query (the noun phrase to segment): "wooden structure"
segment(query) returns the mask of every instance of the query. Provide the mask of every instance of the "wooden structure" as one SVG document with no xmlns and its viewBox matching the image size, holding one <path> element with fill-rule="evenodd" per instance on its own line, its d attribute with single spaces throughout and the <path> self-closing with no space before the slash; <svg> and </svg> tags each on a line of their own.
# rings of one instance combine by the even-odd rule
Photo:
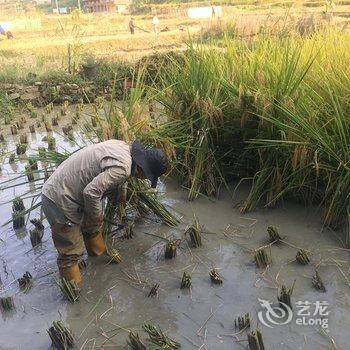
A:
<svg viewBox="0 0 350 350">
<path fill-rule="evenodd" d="M 130 6 L 131 2 L 130 0 L 85 0 L 84 4 L 87 11 L 91 13 L 94 12 L 116 12 L 121 13 L 125 12 L 128 8 Z"/>
</svg>

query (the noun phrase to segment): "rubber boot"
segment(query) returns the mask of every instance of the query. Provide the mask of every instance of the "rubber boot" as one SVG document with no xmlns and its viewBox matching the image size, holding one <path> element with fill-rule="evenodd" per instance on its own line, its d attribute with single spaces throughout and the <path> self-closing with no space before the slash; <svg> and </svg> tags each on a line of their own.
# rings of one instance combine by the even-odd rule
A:
<svg viewBox="0 0 350 350">
<path fill-rule="evenodd" d="M 78 265 L 77 263 L 73 265 L 68 267 L 59 267 L 60 276 L 68 281 L 73 281 L 78 285 L 82 282 L 80 270 Z"/>
<path fill-rule="evenodd" d="M 85 245 L 87 252 L 89 256 L 99 256 L 103 254 L 106 250 L 106 247 L 105 242 L 103 238 L 102 233 L 99 233 L 99 234 L 92 238 L 84 238 Z"/>
</svg>

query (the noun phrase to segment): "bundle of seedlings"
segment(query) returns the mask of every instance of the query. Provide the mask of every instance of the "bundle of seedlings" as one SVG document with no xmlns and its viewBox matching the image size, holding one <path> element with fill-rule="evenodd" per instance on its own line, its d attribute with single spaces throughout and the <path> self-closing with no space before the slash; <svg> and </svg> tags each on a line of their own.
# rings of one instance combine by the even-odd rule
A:
<svg viewBox="0 0 350 350">
<path fill-rule="evenodd" d="M 138 334 L 131 331 L 130 331 L 128 336 L 127 343 L 131 348 L 133 350 L 147 350 L 146 346 L 144 345 L 140 339 Z"/>
<path fill-rule="evenodd" d="M 23 276 L 23 277 L 17 279 L 17 280 L 19 284 L 19 288 L 22 292 L 26 292 L 31 288 L 32 284 L 32 275 L 27 271 Z"/>
<path fill-rule="evenodd" d="M 16 122 L 16 125 L 18 130 L 23 129 L 24 129 L 24 124 L 23 120 L 20 120 Z"/>
<path fill-rule="evenodd" d="M 271 250 L 270 246 L 264 246 L 259 248 L 254 251 L 254 259 L 257 266 L 257 267 L 261 268 L 265 268 L 271 264 L 272 263 L 272 259 Z"/>
<path fill-rule="evenodd" d="M 27 177 L 28 181 L 29 182 L 33 182 L 34 180 L 34 173 L 30 165 L 26 165 L 25 168 L 25 173 Z"/>
<path fill-rule="evenodd" d="M 21 134 L 20 137 L 19 141 L 21 145 L 22 144 L 28 144 L 28 139 L 27 134 Z"/>
<path fill-rule="evenodd" d="M 80 296 L 80 291 L 78 287 L 74 281 L 68 281 L 64 278 L 61 278 L 57 283 L 61 290 L 61 291 L 66 298 L 68 300 L 73 303 L 77 301 L 79 301 L 78 300 Z"/>
<path fill-rule="evenodd" d="M 184 271 L 183 276 L 181 281 L 181 285 L 180 288 L 183 289 L 187 289 L 191 287 L 192 281 L 191 275 L 190 275 L 185 272 Z"/>
<path fill-rule="evenodd" d="M 7 297 L 0 297 L 0 309 L 4 312 L 12 310 L 15 308 L 14 301 L 13 297 L 11 296 Z"/>
<path fill-rule="evenodd" d="M 122 259 L 121 255 L 117 249 L 113 248 L 109 249 L 107 249 L 107 254 L 110 259 L 109 263 L 113 262 L 114 263 L 118 264 L 119 263 L 123 260 Z"/>
<path fill-rule="evenodd" d="M 13 135 L 14 135 L 18 134 L 17 126 L 16 125 L 12 125 L 10 128 L 12 136 Z"/>
<path fill-rule="evenodd" d="M 222 284 L 223 282 L 222 278 L 221 276 L 215 268 L 214 268 L 210 271 L 210 275 L 211 281 L 213 284 Z"/>
<path fill-rule="evenodd" d="M 66 125 L 68 126 L 63 126 L 62 129 L 63 134 L 67 136 L 68 135 L 73 131 L 73 129 L 72 125 Z"/>
<path fill-rule="evenodd" d="M 286 305 L 292 309 L 291 297 L 294 289 L 295 283 L 295 281 L 294 281 L 292 286 L 287 289 L 288 288 L 284 285 L 282 285 L 279 296 L 278 297 L 279 304 L 284 310 L 286 307 Z"/>
<path fill-rule="evenodd" d="M 234 327 L 237 331 L 237 329 L 240 331 L 244 329 L 250 328 L 250 317 L 249 313 L 247 313 L 243 316 L 236 317 L 238 318 L 234 320 Z"/>
<path fill-rule="evenodd" d="M 29 165 L 32 170 L 38 170 L 38 162 L 36 158 L 34 157 L 28 157 L 28 159 Z"/>
<path fill-rule="evenodd" d="M 13 153 L 11 153 L 9 157 L 9 164 L 11 164 L 15 163 L 15 161 L 16 155 Z"/>
<path fill-rule="evenodd" d="M 191 245 L 194 249 L 195 248 L 202 246 L 201 228 L 197 220 L 196 220 L 194 224 L 189 227 L 185 232 L 185 235 L 189 235 L 188 236 L 190 239 Z"/>
<path fill-rule="evenodd" d="M 21 155 L 26 153 L 27 148 L 27 144 L 24 144 L 20 143 L 16 145 L 16 151 L 17 155 Z"/>
<path fill-rule="evenodd" d="M 280 235 L 278 231 L 277 227 L 272 226 L 268 226 L 267 231 L 269 236 L 269 240 L 271 243 L 274 242 L 278 243 L 284 239 L 280 236 Z"/>
<path fill-rule="evenodd" d="M 42 239 L 44 234 L 44 231 L 40 229 L 36 228 L 32 229 L 34 230 L 30 230 L 30 238 L 31 244 L 33 248 L 37 246 L 42 243 Z"/>
<path fill-rule="evenodd" d="M 46 132 L 52 132 L 52 127 L 50 123 L 46 121 L 44 121 L 44 125 L 45 125 Z"/>
<path fill-rule="evenodd" d="M 58 118 L 56 117 L 52 117 L 51 122 L 53 127 L 54 126 L 58 126 Z"/>
<path fill-rule="evenodd" d="M 48 136 L 47 138 L 48 146 L 48 150 L 51 151 L 55 151 L 56 145 L 56 141 L 55 137 L 51 136 Z"/>
<path fill-rule="evenodd" d="M 162 349 L 166 349 L 170 350 L 174 349 L 178 349 L 182 346 L 178 342 L 174 340 L 169 337 L 161 330 L 159 326 L 158 327 L 158 328 L 153 325 L 149 324 L 144 324 L 142 327 L 144 331 L 148 334 L 151 341 L 153 343 L 161 347 Z"/>
<path fill-rule="evenodd" d="M 150 293 L 149 291 L 148 297 L 153 297 L 158 296 L 159 289 L 160 285 L 158 284 L 154 284 L 151 288 Z"/>
<path fill-rule="evenodd" d="M 26 104 L 26 107 L 30 115 L 30 118 L 35 118 L 37 117 L 37 113 L 36 109 L 31 102 L 30 102 Z"/>
<path fill-rule="evenodd" d="M 25 207 L 21 198 L 17 197 L 13 200 L 12 210 L 13 210 L 12 216 L 13 226 L 14 229 L 18 229 L 22 228 L 25 224 Z"/>
<path fill-rule="evenodd" d="M 68 106 L 69 105 L 68 101 L 64 101 L 63 105 L 62 106 L 60 112 L 61 110 L 61 116 L 65 116 L 67 114 Z"/>
<path fill-rule="evenodd" d="M 260 330 L 256 330 L 249 333 L 248 334 L 248 340 L 249 350 L 265 350 L 265 348 Z"/>
<path fill-rule="evenodd" d="M 165 245 L 165 251 L 164 255 L 165 259 L 171 259 L 175 258 L 177 252 L 177 248 L 179 243 L 179 240 L 168 240 L 166 244 Z"/>
<path fill-rule="evenodd" d="M 51 102 L 45 106 L 46 111 L 49 115 L 53 109 L 53 103 Z"/>
<path fill-rule="evenodd" d="M 315 273 L 312 278 L 312 284 L 316 290 L 318 290 L 325 293 L 326 291 L 325 285 L 324 284 L 317 270 L 315 270 Z"/>
<path fill-rule="evenodd" d="M 296 255 L 296 261 L 300 264 L 302 265 L 306 265 L 310 263 L 310 260 L 309 255 L 307 251 L 303 249 L 299 249 Z"/>
<path fill-rule="evenodd" d="M 29 126 L 29 132 L 31 133 L 35 133 L 35 125 L 33 124 Z"/>
<path fill-rule="evenodd" d="M 53 347 L 58 350 L 66 350 L 74 347 L 76 341 L 72 332 L 68 326 L 66 325 L 61 321 L 54 321 L 52 325 L 47 331 L 48 334 L 52 342 L 52 347 Z"/>
<path fill-rule="evenodd" d="M 36 229 L 40 230 L 44 230 L 45 227 L 44 226 L 41 219 L 33 218 L 35 219 L 31 219 L 30 221 L 34 226 Z"/>
</svg>

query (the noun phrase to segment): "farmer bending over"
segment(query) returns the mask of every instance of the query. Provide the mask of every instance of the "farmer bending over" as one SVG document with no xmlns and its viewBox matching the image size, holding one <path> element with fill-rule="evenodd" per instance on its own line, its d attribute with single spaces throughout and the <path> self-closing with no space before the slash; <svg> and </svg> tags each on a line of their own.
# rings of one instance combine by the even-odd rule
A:
<svg viewBox="0 0 350 350">
<path fill-rule="evenodd" d="M 102 198 L 109 192 L 117 190 L 119 194 L 119 203 L 125 203 L 126 189 L 126 181 L 131 176 L 150 180 L 152 189 L 156 187 L 158 178 L 167 171 L 168 161 L 164 153 L 158 149 L 146 149 L 137 141 L 130 145 L 122 141 L 110 140 L 93 145 L 88 146 L 76 152 L 58 166 L 55 171 L 44 184 L 42 192 L 42 208 L 51 227 L 53 242 L 59 254 L 57 259 L 60 275 L 67 280 L 73 280 L 77 283 L 81 283 L 81 276 L 77 261 L 81 258 L 85 246 L 89 256 L 99 256 L 107 250 L 101 231 L 103 221 Z"/>
</svg>

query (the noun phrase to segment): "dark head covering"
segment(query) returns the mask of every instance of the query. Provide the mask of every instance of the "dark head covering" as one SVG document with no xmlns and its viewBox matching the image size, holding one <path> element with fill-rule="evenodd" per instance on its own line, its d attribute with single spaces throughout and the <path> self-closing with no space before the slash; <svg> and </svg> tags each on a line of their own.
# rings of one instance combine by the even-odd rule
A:
<svg viewBox="0 0 350 350">
<path fill-rule="evenodd" d="M 155 188 L 157 185 L 158 178 L 166 172 L 168 168 L 169 162 L 166 156 L 162 150 L 154 148 L 148 149 L 142 146 L 140 142 L 136 141 L 132 144 L 131 153 L 132 159 L 143 171 L 147 179 L 151 181 L 151 187 Z"/>
</svg>

